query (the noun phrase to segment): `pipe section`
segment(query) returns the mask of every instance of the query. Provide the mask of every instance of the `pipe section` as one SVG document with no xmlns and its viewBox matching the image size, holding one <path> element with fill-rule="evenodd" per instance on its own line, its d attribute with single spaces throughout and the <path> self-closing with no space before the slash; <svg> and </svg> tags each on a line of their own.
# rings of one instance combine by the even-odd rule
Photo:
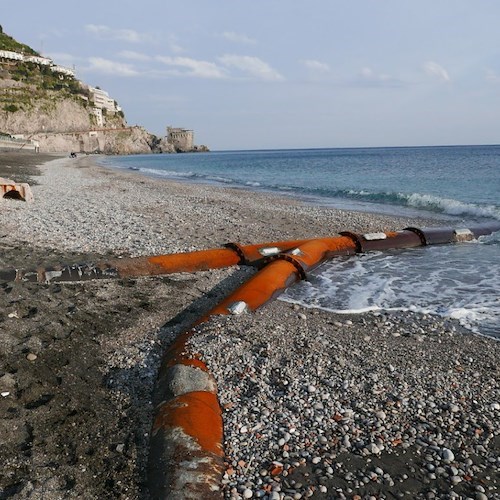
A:
<svg viewBox="0 0 500 500">
<path fill-rule="evenodd" d="M 148 472 L 149 493 L 152 499 L 222 498 L 222 494 L 220 481 L 224 470 L 223 431 L 222 412 L 218 401 L 216 382 L 205 364 L 196 353 L 192 353 L 186 343 L 194 333 L 192 329 L 177 337 L 164 356 L 155 387 L 153 402 L 155 406 L 155 414 L 151 433 Z"/>
<path fill-rule="evenodd" d="M 47 283 L 65 281 L 74 281 L 160 275 L 181 272 L 191 272 L 228 267 L 240 264 L 261 267 L 277 255 L 285 253 L 312 240 L 305 239 L 263 243 L 251 245 L 241 245 L 237 243 L 229 243 L 221 248 L 174 254 L 118 259 L 93 263 L 70 265 L 62 264 L 57 266 L 26 270 L 10 269 L 0 270 L 0 281 L 23 281 Z M 422 229 L 411 227 L 399 232 L 375 233 L 360 234 L 349 232 L 339 233 L 355 241 L 356 252 L 361 252 L 394 248 L 407 248 L 422 245 L 440 244 L 465 241 L 500 230 L 500 222 L 494 221 L 467 228 L 434 228 Z M 332 237 L 313 240 L 331 242 Z"/>
<path fill-rule="evenodd" d="M 213 309 L 196 324 L 202 323 L 212 316 L 222 314 L 239 314 L 248 310 L 253 311 L 279 295 L 285 289 L 297 281 L 305 278 L 307 273 L 316 267 L 327 258 L 340 255 L 353 255 L 356 251 L 356 244 L 350 237 L 342 236 L 335 238 L 328 238 L 308 241 L 291 250 L 272 257 L 267 265 L 260 270 L 245 283 Z"/>
<path fill-rule="evenodd" d="M 94 263 L 87 263 L 71 265 L 64 264 L 32 270 L 22 270 L 14 269 L 0 270 L 0 279 L 4 281 L 24 281 L 45 283 L 67 281 L 74 281 L 159 275 L 182 272 L 193 272 L 233 266 L 238 264 L 259 266 L 270 256 L 281 253 L 308 240 L 287 241 L 273 242 L 250 245 L 240 245 L 236 243 L 229 243 L 223 248 L 154 256 L 116 259 Z"/>
<path fill-rule="evenodd" d="M 217 400 L 215 382 L 199 355 L 191 353 L 189 349 L 189 339 L 197 332 L 194 327 L 178 337 L 176 342 L 169 348 L 162 362 L 156 387 L 156 406 L 151 443 L 149 484 L 153 498 L 221 498 L 222 494 L 218 487 L 223 472 L 222 413 Z M 297 246 L 278 253 L 272 251 L 265 265 L 251 278 L 195 323 L 195 327 L 216 315 L 236 315 L 255 310 L 276 297 L 287 287 L 306 277 L 307 273 L 329 258 L 367 251 L 417 247 L 446 239 L 450 242 L 469 240 L 469 235 L 477 236 L 500 230 L 499 226 L 486 226 L 468 230 L 421 230 L 410 228 L 396 232 L 358 234 L 347 232 L 338 237 L 296 242 Z M 173 387 L 184 387 L 180 395 L 176 394 Z M 182 377 L 189 378 L 189 383 L 181 383 Z"/>
</svg>

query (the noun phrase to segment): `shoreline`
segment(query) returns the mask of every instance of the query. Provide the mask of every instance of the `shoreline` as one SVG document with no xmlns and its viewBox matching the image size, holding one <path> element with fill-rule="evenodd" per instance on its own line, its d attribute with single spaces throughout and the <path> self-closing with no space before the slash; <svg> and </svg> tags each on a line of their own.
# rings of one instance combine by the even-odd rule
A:
<svg viewBox="0 0 500 500">
<path fill-rule="evenodd" d="M 431 221 L 430 225 L 434 225 L 439 222 L 445 224 L 456 221 L 457 217 L 449 214 L 420 211 L 409 206 L 395 205 L 386 205 L 369 202 L 357 201 L 339 198 L 324 198 L 318 195 L 302 193 L 295 191 L 290 191 L 266 188 L 251 183 L 245 184 L 229 183 L 206 180 L 194 180 L 189 178 L 164 176 L 159 173 L 144 172 L 137 168 L 129 167 L 120 167 L 111 163 L 107 165 L 96 162 L 99 167 L 119 173 L 135 175 L 145 178 L 174 183 L 206 187 L 206 188 L 225 189 L 247 193 L 255 193 L 277 198 L 283 200 L 288 200 L 303 205 L 326 209 L 338 210 L 351 213 L 362 213 L 380 216 L 392 217 L 397 219 L 406 218 Z M 392 207 L 392 210 L 387 207 Z"/>
<path fill-rule="evenodd" d="M 275 302 L 253 315 L 210 321 L 194 340 L 218 381 L 220 401 L 229 406 L 225 412 L 227 468 L 223 481 L 226 497 L 256 496 L 302 498 L 348 498 L 372 494 L 384 498 L 410 495 L 414 498 L 448 498 L 453 493 L 478 498 L 498 496 L 499 432 L 494 423 L 500 409 L 500 375 L 497 365 L 500 345 L 492 339 L 477 338 L 452 321 L 412 313 L 341 315 Z M 148 498 L 146 483 L 147 452 L 152 413 L 151 393 L 160 358 L 170 342 L 251 273 L 239 267 L 200 273 L 64 284 L 0 283 L 0 327 L 2 331 L 0 390 L 7 395 L 0 398 L 1 423 L 5 438 L 0 451 L 6 459 L 0 493 L 17 498 L 44 493 L 44 498 L 81 497 Z M 411 225 L 430 225 L 436 221 L 314 207 L 273 195 L 141 177 L 137 172 L 120 172 L 96 165 L 92 157 L 62 158 L 40 165 L 33 205 L 1 199 L 0 264 L 4 267 L 77 262 L 102 256 L 150 255 L 219 247 L 230 241 L 249 243 L 333 235 L 341 230 L 364 231 L 395 230 Z M 280 474 L 271 475 L 273 461 L 282 464 Z M 248 431 L 260 422 L 264 429 Z"/>
<path fill-rule="evenodd" d="M 18 237 L 30 240 L 34 237 L 42 245 L 56 245 L 71 251 L 140 255 L 210 248 L 232 241 L 248 244 L 259 242 L 335 235 L 339 230 L 366 231 L 394 230 L 411 225 L 435 225 L 440 220 L 417 217 L 402 217 L 313 206 L 294 199 L 273 194 L 197 184 L 155 179 L 132 172 L 117 171 L 96 164 L 90 156 L 75 159 L 61 158 L 39 166 L 42 174 L 38 179 L 42 184 L 35 189 L 35 202 L 27 211 L 21 206 L 6 206 L 13 210 L 3 224 L 17 224 Z M 145 231 L 137 228 L 141 225 L 155 229 L 146 237 Z M 106 239 L 102 242 L 96 241 L 98 232 Z M 66 215 L 62 218 L 58 212 L 58 206 Z M 118 234 L 126 230 L 128 237 Z M 55 220 L 61 224 L 56 228 Z M 160 225 L 169 226 L 167 230 Z"/>
</svg>

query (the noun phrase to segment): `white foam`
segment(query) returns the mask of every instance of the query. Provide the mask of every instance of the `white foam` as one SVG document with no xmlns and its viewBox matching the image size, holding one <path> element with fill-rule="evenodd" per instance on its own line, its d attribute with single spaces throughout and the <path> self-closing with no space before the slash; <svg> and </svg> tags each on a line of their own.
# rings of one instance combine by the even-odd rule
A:
<svg viewBox="0 0 500 500">
<path fill-rule="evenodd" d="M 353 314 L 371 311 L 411 311 L 437 315 L 458 320 L 464 326 L 476 332 L 500 337 L 500 246 L 496 240 L 499 236 L 489 236 L 478 243 L 430 247 L 364 254 L 335 260 L 320 267 L 308 281 L 299 284 L 284 294 L 284 299 L 302 304 L 309 307 L 316 307 L 338 313 Z"/>
<path fill-rule="evenodd" d="M 459 201 L 454 199 L 437 197 L 432 195 L 415 193 L 407 196 L 407 201 L 408 205 L 418 208 L 428 209 L 429 208 L 435 208 L 449 215 L 469 215 L 483 217 L 490 217 L 500 220 L 500 210 L 493 205 L 478 205 Z"/>
</svg>

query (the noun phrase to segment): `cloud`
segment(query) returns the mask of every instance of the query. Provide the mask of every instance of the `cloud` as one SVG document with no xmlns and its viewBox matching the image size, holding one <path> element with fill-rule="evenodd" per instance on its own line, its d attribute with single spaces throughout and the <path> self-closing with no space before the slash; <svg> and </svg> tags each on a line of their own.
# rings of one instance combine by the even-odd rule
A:
<svg viewBox="0 0 500 500">
<path fill-rule="evenodd" d="M 403 85 L 402 81 L 390 75 L 383 73 L 378 73 L 368 67 L 363 67 L 360 71 L 357 82 L 362 85 L 366 86 L 383 87 L 398 87 Z"/>
<path fill-rule="evenodd" d="M 118 55 L 123 58 L 138 61 L 148 61 L 152 59 L 151 56 L 133 51 L 129 51 L 125 50 L 126 51 L 120 51 Z"/>
<path fill-rule="evenodd" d="M 451 80 L 449 76 L 447 71 L 440 65 L 435 62 L 429 61 L 423 64 L 423 70 L 428 76 L 435 77 L 444 82 L 450 82 Z"/>
<path fill-rule="evenodd" d="M 234 32 L 224 32 L 221 36 L 226 39 L 233 42 L 252 45 L 254 45 L 258 42 L 254 39 L 250 38 L 247 36 L 243 34 L 239 34 Z"/>
<path fill-rule="evenodd" d="M 223 65 L 229 68 L 235 68 L 261 80 L 272 81 L 277 81 L 284 80 L 284 77 L 265 62 L 256 57 L 232 55 L 225 55 L 219 58 L 219 60 Z"/>
<path fill-rule="evenodd" d="M 488 81 L 496 84 L 500 83 L 500 75 L 498 74 L 492 70 L 487 70 L 486 73 L 486 80 Z"/>
<path fill-rule="evenodd" d="M 174 35 L 169 35 L 168 40 L 168 46 L 171 52 L 178 54 L 178 53 L 185 52 L 185 50 L 178 42 L 178 38 Z"/>
<path fill-rule="evenodd" d="M 106 59 L 95 57 L 89 57 L 90 67 L 86 68 L 90 71 L 93 71 L 106 74 L 111 74 L 115 75 L 120 76 L 130 77 L 139 75 L 139 73 L 130 66 L 130 65 L 112 61 Z"/>
<path fill-rule="evenodd" d="M 322 72 L 325 73 L 330 71 L 330 69 L 329 65 L 320 61 L 312 59 L 307 59 L 309 60 L 300 60 L 300 63 L 304 65 L 307 69 L 318 72 Z"/>
<path fill-rule="evenodd" d="M 189 76 L 203 78 L 217 79 L 226 77 L 226 74 L 223 69 L 218 67 L 215 63 L 184 57 L 157 56 L 157 60 L 169 66 L 183 70 L 175 69 L 171 74 L 178 76 Z"/>
<path fill-rule="evenodd" d="M 98 25 L 90 24 L 85 26 L 85 30 L 90 33 L 96 35 L 98 38 L 105 39 L 125 41 L 131 43 L 139 43 L 147 41 L 151 41 L 152 37 L 147 34 L 142 34 L 134 30 L 128 29 L 114 29 L 104 25 Z"/>
</svg>

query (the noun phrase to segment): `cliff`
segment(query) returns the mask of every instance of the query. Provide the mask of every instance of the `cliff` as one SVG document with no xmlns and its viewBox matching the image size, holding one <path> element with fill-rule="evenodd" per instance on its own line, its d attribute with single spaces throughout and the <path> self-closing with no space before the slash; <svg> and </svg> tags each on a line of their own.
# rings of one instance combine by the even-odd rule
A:
<svg viewBox="0 0 500 500">
<path fill-rule="evenodd" d="M 28 46 L 20 43 L 3 33 L 0 26 L 0 133 L 18 136 L 38 142 L 40 151 L 51 152 L 100 152 L 118 154 L 151 153 L 159 142 L 157 138 L 141 127 L 128 127 L 122 110 L 105 92 L 98 88 L 92 88 L 75 78 L 72 70 L 55 65 L 51 60 L 41 56 Z"/>
</svg>

